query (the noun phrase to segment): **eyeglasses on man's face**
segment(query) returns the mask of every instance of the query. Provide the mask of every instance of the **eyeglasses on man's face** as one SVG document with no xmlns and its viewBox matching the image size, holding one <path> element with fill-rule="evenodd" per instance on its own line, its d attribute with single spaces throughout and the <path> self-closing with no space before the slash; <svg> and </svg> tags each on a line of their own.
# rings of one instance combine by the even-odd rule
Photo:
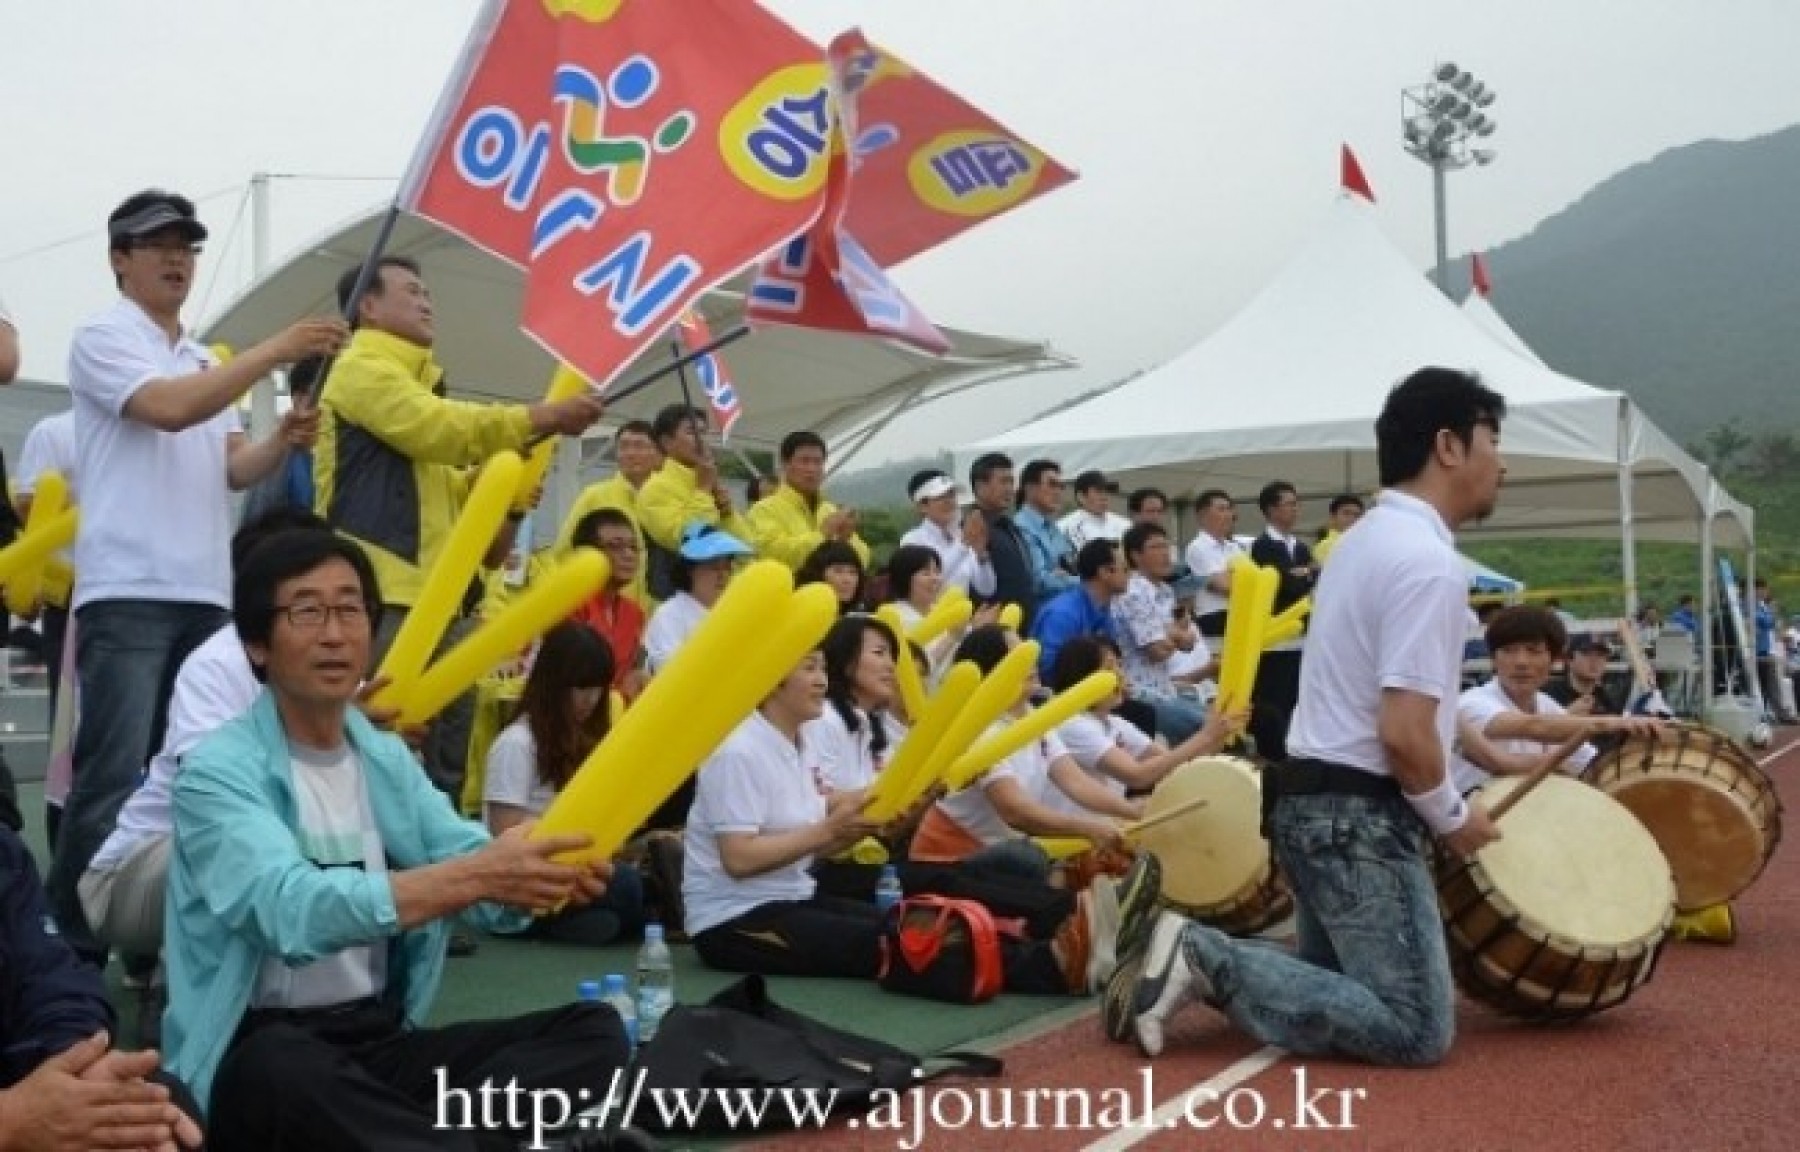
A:
<svg viewBox="0 0 1800 1152">
<path fill-rule="evenodd" d="M 367 606 L 359 601 L 333 605 L 311 602 L 304 602 L 287 605 L 277 605 L 274 611 L 285 616 L 292 627 L 298 630 L 315 631 L 323 628 L 328 620 L 334 618 L 344 627 L 349 628 L 364 625 L 368 619 Z"/>
</svg>

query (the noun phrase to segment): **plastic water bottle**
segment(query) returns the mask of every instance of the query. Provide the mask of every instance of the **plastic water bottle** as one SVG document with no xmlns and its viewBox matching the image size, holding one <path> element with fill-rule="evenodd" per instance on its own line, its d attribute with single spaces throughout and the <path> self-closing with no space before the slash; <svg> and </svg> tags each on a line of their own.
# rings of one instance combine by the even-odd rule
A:
<svg viewBox="0 0 1800 1152">
<path fill-rule="evenodd" d="M 653 1040 L 662 1020 L 673 1006 L 675 998 L 672 957 L 665 940 L 663 926 L 659 923 L 648 923 L 644 930 L 644 940 L 638 955 L 636 970 L 637 986 L 637 1013 L 639 1036 L 644 1044 Z"/>
<path fill-rule="evenodd" d="M 638 1025 L 637 1014 L 623 974 L 614 973 L 606 975 L 602 988 L 602 1000 L 613 1007 L 622 1021 L 630 1048 L 635 1052 L 638 1045 Z"/>
<path fill-rule="evenodd" d="M 878 909 L 884 917 L 903 898 L 903 890 L 894 865 L 884 865 L 875 890 L 875 902 Z"/>
<path fill-rule="evenodd" d="M 602 987 L 600 981 L 585 980 L 578 983 L 578 1001 L 585 1003 L 597 1003 L 602 1002 Z"/>
</svg>

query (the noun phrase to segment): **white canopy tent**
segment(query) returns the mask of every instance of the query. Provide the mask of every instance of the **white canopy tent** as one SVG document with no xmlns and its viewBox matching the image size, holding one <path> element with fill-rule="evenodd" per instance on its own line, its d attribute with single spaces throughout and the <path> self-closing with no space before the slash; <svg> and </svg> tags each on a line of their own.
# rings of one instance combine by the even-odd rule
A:
<svg viewBox="0 0 1800 1152">
<path fill-rule="evenodd" d="M 1074 362 L 1045 345 L 943 327 L 952 349 L 938 359 L 881 340 L 771 326 L 728 345 L 721 354 L 742 398 L 743 414 L 732 432 L 732 443 L 768 449 L 793 430 L 810 428 L 830 440 L 894 406 L 970 387 L 1000 376 L 1072 367 Z M 524 295 L 521 271 L 426 221 L 402 215 L 385 251 L 418 259 L 433 294 L 438 321 L 437 356 L 445 368 L 453 395 L 524 402 L 541 398 L 555 364 L 550 354 L 518 329 Z M 336 311 L 335 284 L 341 273 L 360 264 L 375 238 L 385 207 L 358 218 L 307 245 L 218 312 L 204 327 L 204 339 L 242 346 L 262 339 L 302 316 Z M 609 422 L 649 417 L 681 396 L 674 375 L 608 409 Z M 743 276 L 708 294 L 701 308 L 715 336 L 741 324 Z M 646 353 L 614 381 L 621 385 L 673 359 L 666 343 Z M 705 406 L 695 384 L 694 402 Z"/>
<path fill-rule="evenodd" d="M 1176 496 L 1218 486 L 1246 498 L 1274 477 L 1292 481 L 1307 500 L 1376 489 L 1373 424 L 1389 388 L 1419 366 L 1437 364 L 1477 372 L 1509 400 L 1503 440 L 1509 476 L 1499 510 L 1465 537 L 1558 536 L 1622 538 L 1628 599 L 1635 601 L 1634 539 L 1694 540 L 1709 510 L 1723 518 L 1724 539 L 1748 545 L 1751 515 L 1714 485 L 1704 468 L 1651 423 L 1624 394 L 1593 388 L 1519 356 L 1485 334 L 1434 289 L 1376 227 L 1366 202 L 1345 195 L 1336 203 L 1319 231 L 1261 293 L 1213 335 L 1170 362 L 1102 396 L 956 452 L 959 470 L 987 451 L 1005 452 L 1020 464 L 1033 458 L 1055 459 L 1066 473 L 1099 468 L 1126 487 L 1153 484 Z"/>
</svg>

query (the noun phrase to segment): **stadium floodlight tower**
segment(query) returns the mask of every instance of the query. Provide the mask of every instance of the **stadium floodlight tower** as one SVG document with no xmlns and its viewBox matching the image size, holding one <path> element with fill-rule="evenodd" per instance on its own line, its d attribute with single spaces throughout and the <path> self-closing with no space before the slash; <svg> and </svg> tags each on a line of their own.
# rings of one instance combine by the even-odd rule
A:
<svg viewBox="0 0 1800 1152">
<path fill-rule="evenodd" d="M 1446 174 L 1472 166 L 1485 166 L 1496 160 L 1497 152 L 1476 143 L 1492 136 L 1497 125 L 1486 110 L 1495 102 L 1496 93 L 1471 73 L 1447 61 L 1435 67 L 1428 82 L 1402 90 L 1402 137 L 1405 150 L 1433 170 L 1436 252 L 1435 278 L 1441 292 L 1449 295 L 1446 190 Z"/>
</svg>

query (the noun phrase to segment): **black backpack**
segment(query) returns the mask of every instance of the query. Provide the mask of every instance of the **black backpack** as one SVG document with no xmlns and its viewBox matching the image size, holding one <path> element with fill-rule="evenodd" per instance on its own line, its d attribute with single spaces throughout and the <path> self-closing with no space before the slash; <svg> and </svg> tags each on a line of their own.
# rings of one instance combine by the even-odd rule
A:
<svg viewBox="0 0 1800 1152">
<path fill-rule="evenodd" d="M 640 1129 L 660 1133 L 742 1135 L 790 1130 L 825 1120 L 864 1115 L 905 1095 L 913 1086 L 951 1074 L 999 1076 L 1004 1065 L 997 1057 L 952 1051 L 931 1059 L 938 1067 L 927 1073 L 924 1060 L 895 1046 L 828 1026 L 773 1002 L 762 977 L 752 975 L 729 987 L 702 1006 L 676 1006 L 663 1019 L 653 1040 L 641 1050 L 627 1092 L 638 1097 L 629 1122 Z M 747 1122 L 745 1109 L 726 1107 L 722 1095 L 736 1101 L 766 1103 L 758 1123 Z M 691 1109 L 682 1114 L 658 1102 L 658 1092 L 664 1102 L 681 1097 Z M 782 1090 L 797 1105 L 790 1110 Z"/>
</svg>

